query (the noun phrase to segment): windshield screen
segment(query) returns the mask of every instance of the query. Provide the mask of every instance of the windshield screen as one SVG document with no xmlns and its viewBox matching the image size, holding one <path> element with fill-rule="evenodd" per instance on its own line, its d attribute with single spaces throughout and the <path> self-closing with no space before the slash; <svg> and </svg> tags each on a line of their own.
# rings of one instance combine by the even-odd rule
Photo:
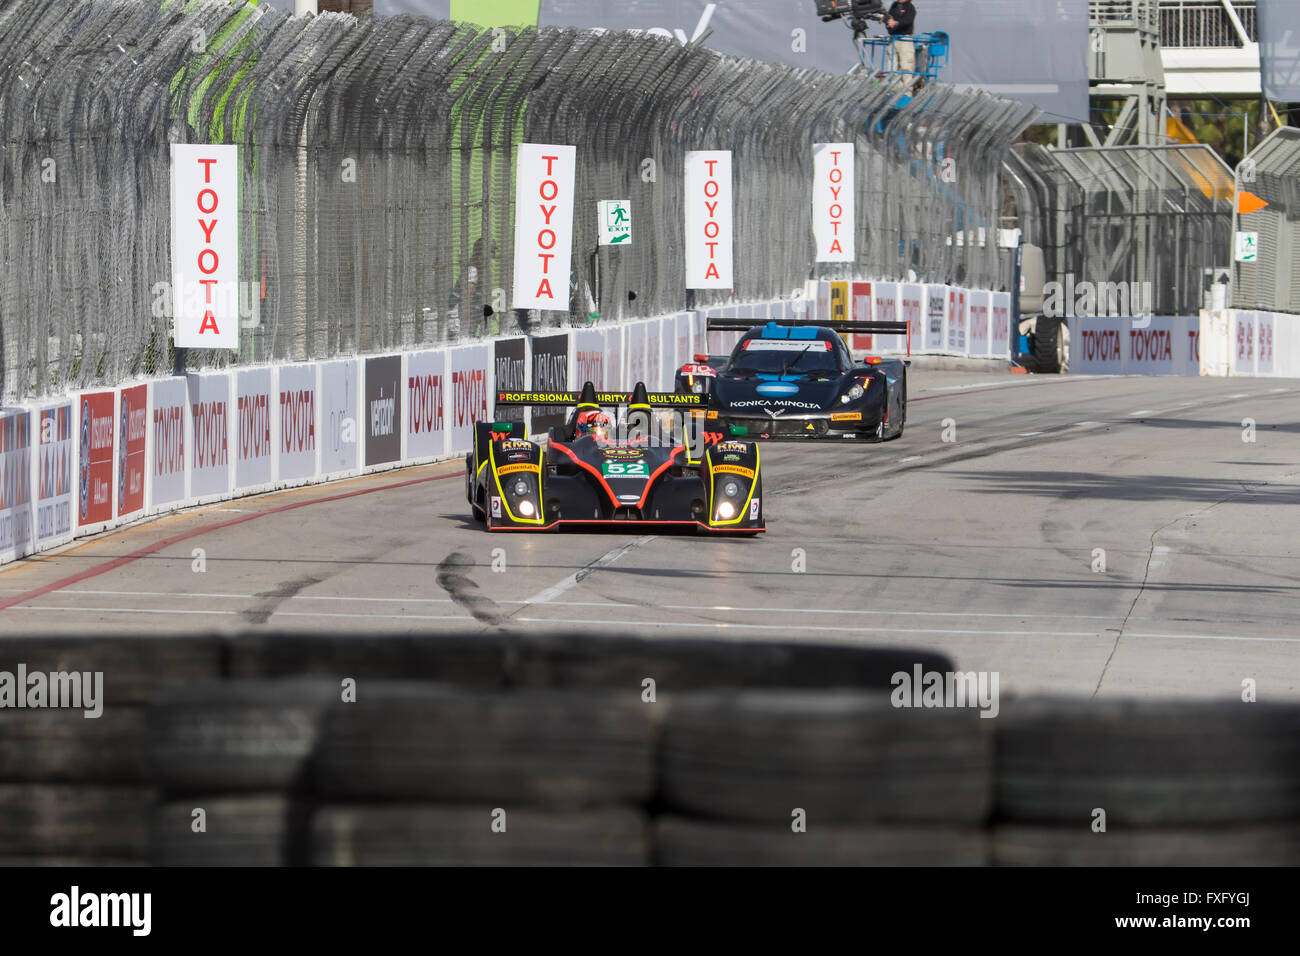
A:
<svg viewBox="0 0 1300 956">
<path fill-rule="evenodd" d="M 830 340 L 775 340 L 749 339 L 740 343 L 731 355 L 729 372 L 737 373 L 749 372 L 770 373 L 780 373 L 784 370 L 794 374 L 812 372 L 840 372 L 839 360 Z"/>
</svg>

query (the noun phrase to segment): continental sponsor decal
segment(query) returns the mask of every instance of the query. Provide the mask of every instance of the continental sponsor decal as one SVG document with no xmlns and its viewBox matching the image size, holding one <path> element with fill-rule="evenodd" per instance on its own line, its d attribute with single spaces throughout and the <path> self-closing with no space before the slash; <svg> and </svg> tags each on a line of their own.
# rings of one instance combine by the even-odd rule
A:
<svg viewBox="0 0 1300 956">
<path fill-rule="evenodd" d="M 713 473 L 734 474 L 742 476 L 748 479 L 753 480 L 755 476 L 754 470 L 736 465 L 716 465 L 711 469 Z"/>
<path fill-rule="evenodd" d="M 540 466 L 532 464 L 514 464 L 496 468 L 496 475 L 501 476 L 523 471 L 534 472 L 540 472 Z"/>
<path fill-rule="evenodd" d="M 862 413 L 858 412 L 832 413 L 830 417 L 831 421 L 858 421 L 862 420 Z"/>
</svg>

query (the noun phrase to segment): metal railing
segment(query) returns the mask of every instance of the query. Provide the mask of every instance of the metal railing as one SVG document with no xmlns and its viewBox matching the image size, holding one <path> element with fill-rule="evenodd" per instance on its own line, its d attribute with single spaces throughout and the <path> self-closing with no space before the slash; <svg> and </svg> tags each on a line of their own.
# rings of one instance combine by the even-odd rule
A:
<svg viewBox="0 0 1300 956">
<path fill-rule="evenodd" d="M 493 30 L 405 16 L 357 19 L 336 13 L 302 18 L 226 0 L 84 0 L 74 3 L 11 0 L 0 7 L 0 392 L 6 402 L 172 370 L 170 314 L 159 288 L 170 279 L 169 143 L 203 142 L 240 144 L 241 334 L 239 352 L 189 352 L 189 368 L 379 351 L 586 322 L 594 307 L 604 321 L 671 313 L 685 308 L 682 175 L 687 149 L 732 149 L 734 156 L 736 288 L 696 294 L 699 305 L 786 297 L 812 275 L 851 274 L 993 287 L 999 277 L 996 244 L 961 240 L 979 228 L 996 234 L 1002 157 L 1035 112 L 1023 105 L 934 83 L 906 102 L 897 84 L 735 59 L 651 36 L 549 28 Z M 511 313 L 514 149 L 522 141 L 578 146 L 573 274 L 569 312 Z M 818 267 L 810 220 L 813 142 L 853 140 L 858 147 L 858 260 L 852 264 Z M 632 199 L 633 246 L 598 247 L 595 202 Z"/>
<path fill-rule="evenodd" d="M 1241 48 L 1243 44 L 1242 36 L 1228 8 L 1233 8 L 1245 32 L 1247 42 L 1257 42 L 1257 12 L 1255 3 L 1236 0 L 1194 0 L 1189 2 L 1162 0 L 1159 9 L 1159 41 L 1163 48 Z"/>
</svg>

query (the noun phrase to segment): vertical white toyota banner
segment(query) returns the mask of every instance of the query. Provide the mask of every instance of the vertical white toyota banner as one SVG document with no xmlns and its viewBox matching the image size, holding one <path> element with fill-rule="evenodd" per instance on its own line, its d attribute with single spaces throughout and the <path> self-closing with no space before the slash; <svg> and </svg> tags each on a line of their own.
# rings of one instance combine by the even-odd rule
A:
<svg viewBox="0 0 1300 956">
<path fill-rule="evenodd" d="M 814 145 L 813 226 L 818 262 L 855 262 L 854 143 L 821 143 Z"/>
<path fill-rule="evenodd" d="M 174 319 L 174 343 L 178 348 L 237 349 L 239 324 L 238 265 L 238 147 L 233 145 L 205 145 L 171 144 L 172 303 Z"/>
<path fill-rule="evenodd" d="M 730 151 L 687 151 L 685 163 L 685 225 L 686 287 L 692 289 L 730 289 L 734 287 L 733 270 L 733 212 L 732 155 Z"/>
<path fill-rule="evenodd" d="M 573 216 L 576 146 L 521 144 L 517 147 L 516 170 L 515 246 L 512 306 L 519 309 L 568 310 L 573 236 Z"/>
</svg>

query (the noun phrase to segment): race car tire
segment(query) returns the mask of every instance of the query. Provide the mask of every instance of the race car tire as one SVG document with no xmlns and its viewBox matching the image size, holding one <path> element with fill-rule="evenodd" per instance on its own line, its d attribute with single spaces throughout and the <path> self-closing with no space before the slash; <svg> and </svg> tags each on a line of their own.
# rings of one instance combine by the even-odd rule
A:
<svg viewBox="0 0 1300 956">
<path fill-rule="evenodd" d="M 789 642 L 670 639 L 592 634 L 577 636 L 555 633 L 525 633 L 512 637 L 507 663 L 507 679 L 516 686 L 538 688 L 582 688 L 615 691 L 641 698 L 646 678 L 654 679 L 657 697 L 707 688 L 767 687 L 871 690 L 889 694 L 894 674 L 921 666 L 923 672 L 949 672 L 954 666 L 946 656 L 926 650 Z"/>
<path fill-rule="evenodd" d="M 281 866 L 306 864 L 308 855 L 309 814 L 284 794 L 251 794 L 238 796 L 195 796 L 183 801 L 170 802 L 157 808 L 152 819 L 150 861 L 154 866 Z M 201 819 L 203 830 L 195 832 L 196 822 Z M 195 810 L 203 810 L 202 818 L 196 815 Z"/>
<path fill-rule="evenodd" d="M 498 631 L 468 634 L 376 635 L 336 634 L 264 633 L 241 636 L 231 641 L 228 664 L 230 677 L 238 679 L 308 677 L 328 678 L 335 689 L 335 700 L 341 695 L 341 682 L 347 678 L 356 682 L 360 694 L 368 682 L 388 680 L 425 680 L 488 688 L 503 685 L 507 637 Z M 268 694 L 273 696 L 278 684 L 268 683 Z"/>
<path fill-rule="evenodd" d="M 1006 706 L 998 722 L 997 798 L 999 818 L 1011 821 L 1088 825 L 1097 809 L 1104 810 L 1109 825 L 1234 824 L 1294 819 L 1300 800 L 1300 707 L 1262 703 L 1029 698 Z"/>
<path fill-rule="evenodd" d="M 156 795 L 153 789 L 133 786 L 111 787 L 78 784 L 0 784 L 0 853 L 16 856 L 58 856 L 84 858 L 147 859 L 149 841 L 149 820 Z"/>
<path fill-rule="evenodd" d="M 97 718 L 87 719 L 84 709 L 9 710 L 4 714 L 0 739 L 0 782 L 128 784 L 143 783 L 148 777 L 145 755 L 145 708 L 138 706 L 107 706 Z"/>
<path fill-rule="evenodd" d="M 640 866 L 649 863 L 650 845 L 648 820 L 639 809 L 605 807 L 581 812 L 551 812 L 490 800 L 472 805 L 442 806 L 398 804 L 325 806 L 314 814 L 311 832 L 311 865 L 325 866 Z"/>
<path fill-rule="evenodd" d="M 810 818 L 805 832 L 794 832 L 791 821 L 780 821 L 767 825 L 709 822 L 667 815 L 656 820 L 654 830 L 654 860 L 660 866 L 987 866 L 990 859 L 989 835 L 980 829 L 907 825 L 867 826 L 824 824 Z"/>
<path fill-rule="evenodd" d="M 998 866 L 1139 866 L 1143 867 L 1236 866 L 1262 866 L 1293 867 L 1300 865 L 1300 825 L 1290 824 L 1209 828 L 1143 829 L 1110 827 L 1104 832 L 1093 832 L 1087 824 L 1067 826 L 998 825 L 992 831 L 992 862 Z"/>
<path fill-rule="evenodd" d="M 664 727 L 660 761 L 661 796 L 666 806 L 693 816 L 788 825 L 796 807 L 821 823 L 915 822 L 976 825 L 988 818 L 992 803 L 993 745 L 992 721 L 980 719 L 976 709 L 895 707 L 888 694 L 820 691 L 743 691 L 692 692 L 672 701 Z"/>
<path fill-rule="evenodd" d="M 265 791 L 294 789 L 305 780 L 325 711 L 333 705 L 343 707 L 339 680 L 238 680 L 185 684 L 161 692 L 149 708 L 149 757 L 155 780 L 169 793 Z"/>
<path fill-rule="evenodd" d="M 611 803 L 641 803 L 653 790 L 653 747 L 655 710 L 638 697 L 597 692 L 516 690 L 491 692 L 427 684 L 389 683 L 369 685 L 357 702 L 331 711 L 325 721 L 315 765 L 315 781 L 319 793 L 353 798 L 428 799 L 443 801 L 490 801 L 570 808 Z"/>
</svg>

